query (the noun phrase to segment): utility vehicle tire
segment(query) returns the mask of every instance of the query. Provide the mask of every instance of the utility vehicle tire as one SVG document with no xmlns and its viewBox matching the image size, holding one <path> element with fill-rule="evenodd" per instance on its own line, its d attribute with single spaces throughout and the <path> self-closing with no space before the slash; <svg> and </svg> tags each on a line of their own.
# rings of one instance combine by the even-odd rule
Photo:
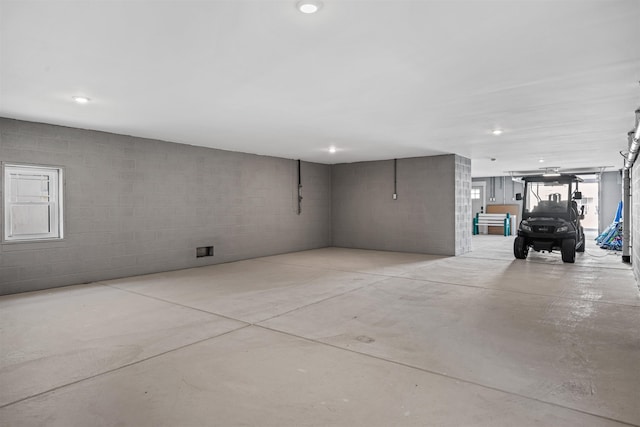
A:
<svg viewBox="0 0 640 427">
<path fill-rule="evenodd" d="M 562 239 L 561 253 L 563 262 L 568 263 L 574 263 L 575 261 L 576 248 L 575 245 L 575 239 Z"/>
<path fill-rule="evenodd" d="M 583 252 L 585 251 L 586 241 L 583 230 L 581 230 L 581 243 L 577 249 L 575 250 L 578 252 Z"/>
<path fill-rule="evenodd" d="M 514 254 L 515 258 L 520 259 L 526 259 L 528 254 L 528 247 L 525 243 L 525 238 L 519 236 L 515 238 L 514 243 Z"/>
</svg>

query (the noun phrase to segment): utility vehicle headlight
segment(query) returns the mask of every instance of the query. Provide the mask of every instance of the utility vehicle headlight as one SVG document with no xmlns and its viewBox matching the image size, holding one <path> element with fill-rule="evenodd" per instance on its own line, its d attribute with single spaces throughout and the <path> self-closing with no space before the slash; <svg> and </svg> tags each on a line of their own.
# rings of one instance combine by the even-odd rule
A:
<svg viewBox="0 0 640 427">
<path fill-rule="evenodd" d="M 560 233 L 568 231 L 568 226 L 564 225 L 566 226 L 561 226 L 555 229 L 556 233 Z"/>
<path fill-rule="evenodd" d="M 524 221 L 522 221 L 520 225 L 520 228 L 521 230 L 531 232 L 532 230 L 530 226 Z"/>
</svg>

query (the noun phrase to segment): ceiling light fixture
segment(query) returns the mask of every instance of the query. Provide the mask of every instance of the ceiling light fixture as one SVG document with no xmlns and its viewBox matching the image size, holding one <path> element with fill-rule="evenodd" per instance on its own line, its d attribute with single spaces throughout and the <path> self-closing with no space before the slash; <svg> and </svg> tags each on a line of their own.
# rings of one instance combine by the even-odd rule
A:
<svg viewBox="0 0 640 427">
<path fill-rule="evenodd" d="M 542 158 L 540 158 L 539 161 L 539 163 L 544 163 L 544 159 Z"/>
<path fill-rule="evenodd" d="M 74 99 L 76 103 L 81 104 L 85 104 L 89 102 L 90 100 L 90 98 L 81 96 L 73 96 L 73 100 Z"/>
<path fill-rule="evenodd" d="M 500 129 L 496 129 L 492 131 L 492 134 L 497 136 L 502 134 L 503 132 L 504 131 Z"/>
<path fill-rule="evenodd" d="M 337 151 L 335 146 L 330 146 L 329 149 L 329 153 L 333 153 L 332 154 L 336 152 Z"/>
<path fill-rule="evenodd" d="M 321 8 L 322 4 L 320 1 L 306 0 L 302 0 L 297 3 L 297 7 L 300 11 L 301 12 L 307 14 L 311 14 L 315 13 Z"/>
</svg>

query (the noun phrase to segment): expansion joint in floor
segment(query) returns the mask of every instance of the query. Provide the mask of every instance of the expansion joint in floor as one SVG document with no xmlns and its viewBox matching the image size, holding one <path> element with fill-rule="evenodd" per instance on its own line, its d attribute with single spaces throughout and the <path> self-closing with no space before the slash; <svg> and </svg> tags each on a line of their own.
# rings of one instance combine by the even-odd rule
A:
<svg viewBox="0 0 640 427">
<path fill-rule="evenodd" d="M 424 373 L 435 375 L 448 379 L 494 391 L 545 404 L 590 416 L 632 427 L 640 427 L 640 424 L 635 424 L 598 414 L 563 405 L 518 393 L 465 379 L 440 372 L 431 370 L 417 366 L 383 357 L 363 352 L 314 339 L 262 325 L 256 324 L 255 326 L 273 332 L 325 346 L 381 361 L 406 368 L 417 370 Z"/>
</svg>

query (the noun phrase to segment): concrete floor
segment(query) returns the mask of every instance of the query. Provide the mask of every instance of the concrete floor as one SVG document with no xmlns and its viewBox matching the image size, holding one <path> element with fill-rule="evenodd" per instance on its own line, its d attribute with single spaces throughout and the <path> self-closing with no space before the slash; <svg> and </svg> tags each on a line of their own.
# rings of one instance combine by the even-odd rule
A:
<svg viewBox="0 0 640 427">
<path fill-rule="evenodd" d="M 590 244 L 574 265 L 562 264 L 559 254 L 532 254 L 526 261 L 512 259 L 512 239 L 499 236 L 474 236 L 474 251 L 460 258 L 332 248 L 281 255 L 221 265 L 0 297 L 0 425 L 7 426 L 468 426 L 589 426 L 640 425 L 640 296 L 631 271 L 619 258 Z"/>
</svg>

